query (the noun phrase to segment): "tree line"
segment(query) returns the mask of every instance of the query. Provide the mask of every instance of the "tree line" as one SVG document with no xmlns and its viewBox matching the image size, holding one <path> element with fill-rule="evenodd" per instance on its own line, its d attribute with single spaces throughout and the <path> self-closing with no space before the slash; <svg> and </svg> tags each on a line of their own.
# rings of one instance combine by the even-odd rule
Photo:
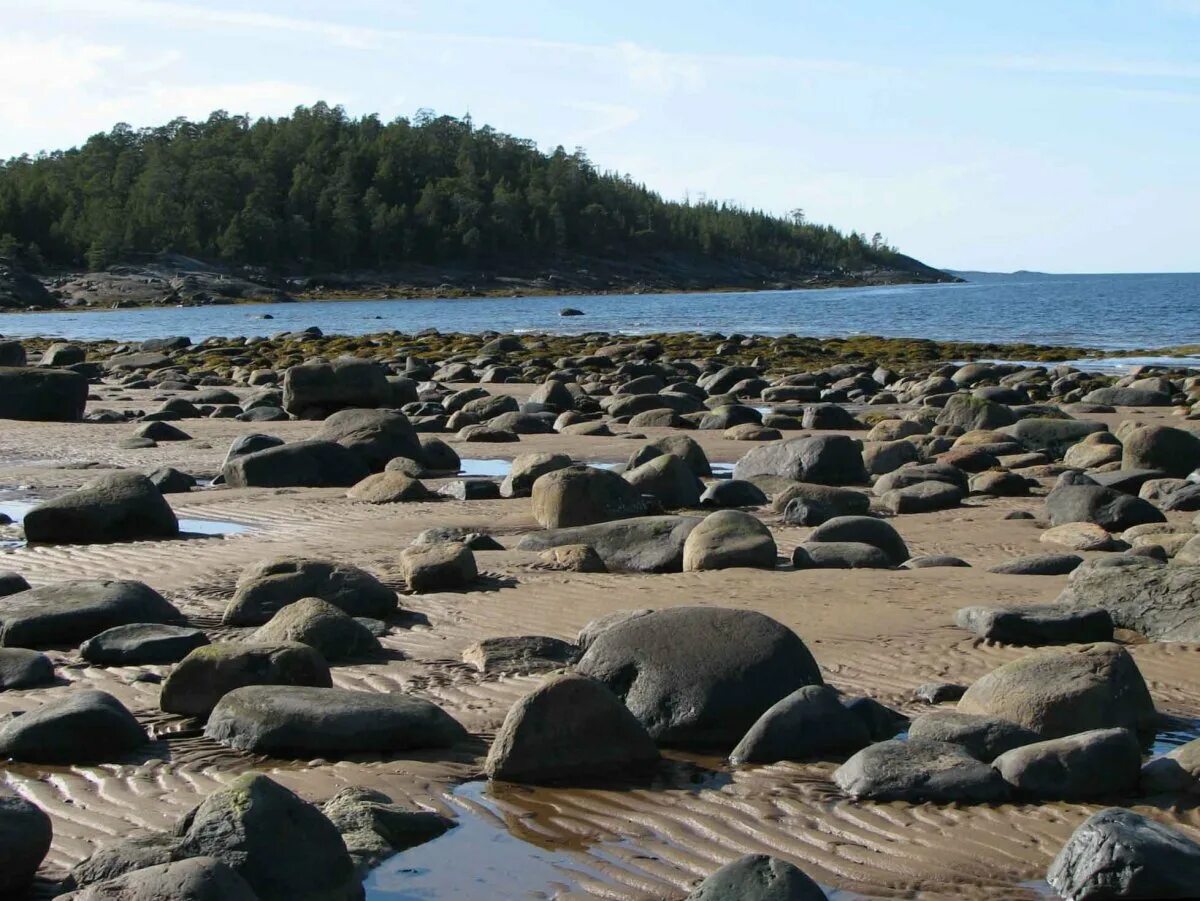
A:
<svg viewBox="0 0 1200 901">
<path fill-rule="evenodd" d="M 17 256 L 32 265 L 100 268 L 138 254 L 166 252 L 281 269 L 368 268 L 414 263 L 548 261 L 570 254 L 605 256 L 682 252 L 716 260 L 739 259 L 796 270 L 856 270 L 892 262 L 898 254 L 881 240 L 806 222 L 799 210 L 785 218 L 723 202 L 670 202 L 627 176 L 599 171 L 582 150 L 541 152 L 534 143 L 458 118 L 427 112 L 383 123 L 377 115 L 351 119 L 341 107 L 318 103 L 285 117 L 252 119 L 217 111 L 200 123 L 180 118 L 160 127 L 136 129 L 122 123 L 75 149 L 14 158 L 0 164 L 0 255 Z"/>
</svg>

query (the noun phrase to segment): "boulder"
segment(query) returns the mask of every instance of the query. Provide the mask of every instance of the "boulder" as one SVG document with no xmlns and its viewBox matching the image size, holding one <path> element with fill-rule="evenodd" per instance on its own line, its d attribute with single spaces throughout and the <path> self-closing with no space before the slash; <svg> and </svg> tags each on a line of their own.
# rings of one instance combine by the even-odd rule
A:
<svg viewBox="0 0 1200 901">
<path fill-rule="evenodd" d="M 257 629 L 249 640 L 256 644 L 302 643 L 316 649 L 327 661 L 338 661 L 369 656 L 381 651 L 380 643 L 367 627 L 332 604 L 318 598 L 303 598 L 281 608 L 267 623 Z"/>
<path fill-rule="evenodd" d="M 683 571 L 695 571 L 747 567 L 774 569 L 776 562 L 776 545 L 770 531 L 760 520 L 745 512 L 734 510 L 723 510 L 710 514 L 690 531 L 683 548 Z"/>
<path fill-rule="evenodd" d="M 1056 576 L 1070 573 L 1083 562 L 1083 558 L 1072 554 L 1042 554 L 1018 557 L 989 567 L 988 572 L 1000 574 L 1036 576 Z"/>
<path fill-rule="evenodd" d="M 731 764 L 772 763 L 782 760 L 801 760 L 856 752 L 871 743 L 871 736 L 864 722 L 841 703 L 835 690 L 825 685 L 809 685 L 798 689 L 766 710 L 743 737 L 730 755 Z"/>
<path fill-rule="evenodd" d="M 576 667 L 579 673 L 602 681 L 619 696 L 660 744 L 681 747 L 731 748 L 769 707 L 803 685 L 823 684 L 817 665 L 800 637 L 773 619 L 752 611 L 702 607 L 680 607 L 648 613 L 617 622 L 597 634 Z"/>
<path fill-rule="evenodd" d="M 32 881 L 38 868 L 48 852 L 52 841 L 52 825 L 50 819 L 42 809 L 6 788 L 0 788 L 0 897 L 21 897 Z"/>
<path fill-rule="evenodd" d="M 904 514 L 925 513 L 948 509 L 958 506 L 966 494 L 958 486 L 934 480 L 930 480 L 901 488 L 891 490 L 882 495 L 880 503 L 883 508 L 897 515 Z"/>
<path fill-rule="evenodd" d="M 581 652 L 577 646 L 556 638 L 545 636 L 514 636 L 482 639 L 468 646 L 462 653 L 463 662 L 473 666 L 480 672 L 492 673 L 517 674 L 561 669 L 575 661 Z"/>
<path fill-rule="evenodd" d="M 539 560 L 550 569 L 586 573 L 601 573 L 609 571 L 604 561 L 593 547 L 585 544 L 574 544 L 548 548 L 539 554 Z"/>
<path fill-rule="evenodd" d="M 400 553 L 400 563 L 404 579 L 410 591 L 417 593 L 462 589 L 478 579 L 478 571 L 473 551 L 465 545 L 454 541 L 440 544 L 410 546 Z"/>
<path fill-rule="evenodd" d="M 229 642 L 218 642 L 193 651 L 174 668 L 163 684 L 159 705 L 164 712 L 205 719 L 226 693 L 245 686 L 272 685 L 330 687 L 332 683 L 329 668 L 323 657 L 315 649 L 303 644 L 291 642 L 268 645 L 258 645 Z"/>
<path fill-rule="evenodd" d="M 772 495 L 772 509 L 778 513 L 784 513 L 793 500 L 800 500 L 831 511 L 833 516 L 853 516 L 866 515 L 870 509 L 870 498 L 861 491 L 811 483 L 786 481 L 778 491 L 763 485 L 760 479 L 755 481 L 763 490 Z"/>
<path fill-rule="evenodd" d="M 1170 394 L 1150 389 L 1112 386 L 1096 389 L 1085 394 L 1081 400 L 1087 404 L 1099 404 L 1113 406 L 1145 407 L 1150 406 L 1168 406 L 1172 403 Z"/>
<path fill-rule="evenodd" d="M 936 424 L 944 427 L 961 428 L 964 432 L 979 429 L 992 430 L 1011 425 L 1017 421 L 1017 417 L 1009 407 L 971 394 L 955 394 L 949 398 L 946 404 L 937 415 Z"/>
<path fill-rule="evenodd" d="M 1055 738 L 1095 729 L 1128 728 L 1136 731 L 1152 728 L 1156 714 L 1148 689 L 1132 657 L 1120 646 L 1109 643 L 1098 643 L 1065 649 L 1039 652 L 1002 665 L 973 683 L 958 703 L 959 712 L 999 717 L 1025 727 L 1045 738 Z"/>
<path fill-rule="evenodd" d="M 1166 567 L 1148 558 L 1129 558 L 1128 565 L 1117 567 L 1101 565 L 1101 560 L 1089 561 L 1072 572 L 1067 586 L 1055 602 L 1059 605 L 1074 610 L 1098 607 L 1108 612 L 1116 626 L 1137 632 L 1155 641 L 1200 641 L 1200 565 L 1175 563 Z"/>
<path fill-rule="evenodd" d="M 652 496 L 666 508 L 695 507 L 699 505 L 701 485 L 698 478 L 682 459 L 670 454 L 661 454 L 634 468 L 623 473 L 623 477 L 639 494 Z"/>
<path fill-rule="evenodd" d="M 833 403 L 822 403 L 804 407 L 802 422 L 802 428 L 806 430 L 861 430 L 866 427 L 843 407 Z"/>
<path fill-rule="evenodd" d="M 80 655 L 90 663 L 105 666 L 114 666 L 175 663 L 183 658 L 194 649 L 209 644 L 208 638 L 202 630 L 181 626 L 152 623 L 136 623 L 113 627 L 97 634 L 80 645 Z"/>
<path fill-rule="evenodd" d="M 24 577 L 17 573 L 9 571 L 0 571 L 0 597 L 6 597 L 10 595 L 30 590 L 31 587 L 28 582 Z"/>
<path fill-rule="evenodd" d="M 587 545 L 594 549 L 609 570 L 620 572 L 682 572 L 684 547 L 689 534 L 703 520 L 699 517 L 677 516 L 647 516 L 573 528 L 553 529 L 527 534 L 521 538 L 516 548 L 526 551 L 543 551 L 562 546 Z"/>
<path fill-rule="evenodd" d="M 222 475 L 226 483 L 232 488 L 259 487 L 351 487 L 369 475 L 367 468 L 355 454 L 338 443 L 318 440 L 307 440 L 278 446 L 236 457 L 223 465 Z"/>
<path fill-rule="evenodd" d="M 795 438 L 754 448 L 739 460 L 734 469 L 733 478 L 753 480 L 755 476 L 768 475 L 780 476 L 798 482 L 810 482 L 835 486 L 866 483 L 867 479 L 859 443 L 850 438 L 839 434 Z"/>
<path fill-rule="evenodd" d="M 210 714 L 204 731 L 207 737 L 240 750 L 275 756 L 310 758 L 369 752 L 394 752 L 449 747 L 468 736 L 462 726 L 438 706 L 426 700 L 398 692 L 363 692 L 335 688 L 286 685 L 251 685 L 232 690 L 221 697 Z"/>
<path fill-rule="evenodd" d="M 1106 610 L 1094 607 L 1090 608 L 1066 609 L 1060 604 L 1014 607 L 996 607 L 976 606 L 961 608 L 955 615 L 956 625 L 984 639 L 1006 644 L 1035 646 L 1057 644 L 1086 643 L 1112 641 L 1114 626 L 1112 618 Z"/>
<path fill-rule="evenodd" d="M 150 481 L 161 494 L 176 493 L 186 493 L 196 486 L 197 482 L 195 477 L 172 467 L 160 467 L 145 474 Z"/>
<path fill-rule="evenodd" d="M 938 710 L 914 718 L 909 727 L 909 740 L 944 742 L 960 746 L 979 761 L 989 763 L 1002 754 L 1013 749 L 1039 741 L 1039 734 L 1007 720 L 946 710 Z"/>
<path fill-rule="evenodd" d="M 531 453 L 519 455 L 513 459 L 509 472 L 500 485 L 500 495 L 505 498 L 528 497 L 532 494 L 533 486 L 538 478 L 551 472 L 572 466 L 570 455 L 557 453 Z"/>
<path fill-rule="evenodd" d="M 796 866 L 781 859 L 760 854 L 755 854 L 742 857 L 722 867 L 703 880 L 687 897 L 686 901 L 826 901 L 827 895 L 815 882 Z"/>
<path fill-rule="evenodd" d="M 23 648 L 0 648 L 0 691 L 35 688 L 50 684 L 55 681 L 54 665 L 50 658 L 40 652 Z"/>
<path fill-rule="evenodd" d="M 654 741 L 631 711 L 603 683 L 575 674 L 551 678 L 511 707 L 490 749 L 484 768 L 489 778 L 521 783 L 588 782 L 606 776 L 625 776 L 658 763 L 659 754 Z"/>
<path fill-rule="evenodd" d="M 286 556 L 261 561 L 244 571 L 238 580 L 234 595 L 226 609 L 223 618 L 224 624 L 242 626 L 266 624 L 279 609 L 303 598 L 319 598 L 337 607 L 349 615 L 386 619 L 395 612 L 397 605 L 396 593 L 369 573 L 351 565 L 331 561 Z"/>
<path fill-rule="evenodd" d="M 802 543 L 793 550 L 792 564 L 795 569 L 893 569 L 895 565 L 889 554 L 876 546 L 859 542 L 823 541 Z"/>
<path fill-rule="evenodd" d="M 1122 728 L 1092 730 L 1059 738 L 1032 743 L 1007 751 L 995 758 L 993 765 L 1018 794 L 1040 800 L 1083 800 L 1131 792 L 1138 786 L 1141 763 L 1141 752 L 1135 732 Z"/>
<path fill-rule="evenodd" d="M 768 503 L 768 496 L 752 482 L 733 479 L 727 479 L 714 482 L 708 485 L 699 497 L 700 507 L 733 508 L 762 506 Z"/>
<path fill-rule="evenodd" d="M 283 392 L 283 407 L 289 414 L 304 419 L 323 419 L 330 414 L 346 408 L 375 408 L 388 406 L 391 402 L 392 390 L 383 367 L 371 361 L 347 357 L 342 357 L 331 362 L 317 361 L 291 367 L 284 373 Z"/>
<path fill-rule="evenodd" d="M 898 566 L 904 562 L 911 556 L 905 543 L 895 528 L 883 520 L 867 516 L 840 516 L 827 521 L 816 528 L 809 536 L 809 543 L 830 542 L 851 542 L 873 545 L 888 555 L 893 565 Z"/>
<path fill-rule="evenodd" d="M 1090 434 L 1107 430 L 1103 423 L 1068 419 L 1033 417 L 1021 419 L 1012 425 L 1003 427 L 999 431 L 1015 439 L 1032 451 L 1046 452 L 1056 458 L 1061 458 L 1068 448 L 1080 441 Z"/>
<path fill-rule="evenodd" d="M 322 811 L 341 833 L 360 877 L 365 879 L 368 872 L 396 854 L 436 838 L 455 826 L 455 821 L 435 812 L 394 804 L 390 798 L 379 791 L 352 786 L 343 789 L 322 805 Z"/>
<path fill-rule="evenodd" d="M 1083 522 L 1071 522 L 1048 529 L 1039 535 L 1039 542 L 1057 545 L 1078 551 L 1105 551 L 1115 549 L 1115 542 L 1112 535 L 1102 527 L 1093 523 Z"/>
<path fill-rule="evenodd" d="M 105 761 L 125 754 L 144 744 L 148 739 L 147 733 L 121 702 L 104 691 L 80 690 L 9 719 L 0 728 L 0 757 L 26 762 L 62 764 Z"/>
<path fill-rule="evenodd" d="M 35 421 L 78 422 L 83 418 L 88 392 L 88 381 L 82 374 L 66 370 L 8 367 L 0 367 L 0 419 Z"/>
<path fill-rule="evenodd" d="M 1200 794 L 1200 739 L 1193 740 L 1174 748 L 1164 755 L 1152 759 L 1142 767 L 1140 781 L 1141 790 L 1144 795 L 1188 793 L 1193 794 Z"/>
<path fill-rule="evenodd" d="M 74 645 L 112 627 L 134 623 L 169 623 L 183 620 L 180 612 L 155 591 L 142 583 L 131 581 L 92 581 L 83 580 L 57 583 L 8 596 L 0 607 L 0 646 L 36 648 L 57 645 Z"/>
<path fill-rule="evenodd" d="M 1096 813 L 1076 828 L 1047 870 L 1047 882 L 1064 898 L 1085 900 L 1108 898 L 1176 899 L 1194 898 L 1200 881 L 1200 845 L 1178 831 L 1121 808 L 1110 808 Z"/>
<path fill-rule="evenodd" d="M 646 512 L 647 506 L 639 491 L 614 472 L 585 466 L 573 465 L 541 476 L 534 483 L 532 491 L 533 518 L 545 529 L 560 529 L 566 527 L 581 526 L 638 516 Z"/>
<path fill-rule="evenodd" d="M 1166 518 L 1161 511 L 1152 504 L 1140 498 L 1098 485 L 1072 484 L 1057 487 L 1048 494 L 1045 500 L 1045 511 L 1053 526 L 1074 522 L 1088 522 L 1096 524 L 1111 532 L 1119 532 L 1139 524 L 1165 522 Z"/>
<path fill-rule="evenodd" d="M 142 474 L 129 472 L 117 472 L 103 476 L 88 483 L 81 489 L 39 504 L 27 513 L 23 522 L 26 540 L 37 543 L 64 543 L 83 544 L 145 539 L 170 538 L 179 535 L 179 526 L 175 514 L 158 489 Z"/>
<path fill-rule="evenodd" d="M 1009 786 L 994 768 L 971 756 L 962 746 L 938 741 L 893 739 L 871 745 L 855 754 L 833 773 L 834 782 L 846 794 L 855 799 L 935 803 L 993 803 L 1006 800 L 1010 792 Z"/>
<path fill-rule="evenodd" d="M 347 492 L 347 498 L 371 504 L 382 504 L 403 503 L 428 500 L 432 495 L 423 483 L 398 471 L 390 470 L 371 474 L 351 487 Z"/>
<path fill-rule="evenodd" d="M 197 857 L 135 870 L 117 878 L 94 884 L 76 892 L 61 896 L 62 901 L 168 901 L 259 901 L 259 896 L 255 894 L 247 882 L 225 863 L 210 857 Z"/>
<path fill-rule="evenodd" d="M 1188 430 L 1159 425 L 1135 427 L 1122 434 L 1121 470 L 1157 470 L 1167 477 L 1185 478 L 1200 466 L 1200 435 Z"/>
<path fill-rule="evenodd" d="M 370 472 L 380 472 L 394 456 L 423 460 L 423 449 L 418 437 L 407 417 L 398 411 L 377 409 L 347 409 L 334 413 L 325 419 L 315 437 L 319 440 L 338 443 L 351 452 Z"/>
</svg>

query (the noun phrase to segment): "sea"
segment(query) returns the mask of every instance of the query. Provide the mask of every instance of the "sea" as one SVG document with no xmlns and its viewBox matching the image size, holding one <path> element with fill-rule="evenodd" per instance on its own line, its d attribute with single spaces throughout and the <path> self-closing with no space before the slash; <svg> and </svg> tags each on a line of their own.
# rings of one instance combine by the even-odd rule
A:
<svg viewBox="0 0 1200 901">
<path fill-rule="evenodd" d="M 364 334 L 396 330 L 407 334 L 434 327 L 443 332 L 579 333 L 600 332 L 629 336 L 676 332 L 832 337 L 866 335 L 1007 344 L 1020 343 L 1064 345 L 1110 350 L 1115 359 L 1091 363 L 1116 368 L 1159 361 L 1200 367 L 1200 351 L 1170 355 L 1161 349 L 1200 344 L 1200 274 L 1049 275 L 1025 273 L 1012 275 L 979 274 L 966 283 L 750 292 L 582 295 L 461 299 L 371 299 L 217 306 L 64 311 L 0 315 L 0 334 L 9 337 L 42 336 L 79 340 L 113 339 L 128 342 L 168 336 L 187 336 L 196 342 L 208 337 L 264 336 L 316 326 L 327 334 Z M 559 312 L 568 306 L 582 311 L 582 316 L 562 317 Z"/>
</svg>

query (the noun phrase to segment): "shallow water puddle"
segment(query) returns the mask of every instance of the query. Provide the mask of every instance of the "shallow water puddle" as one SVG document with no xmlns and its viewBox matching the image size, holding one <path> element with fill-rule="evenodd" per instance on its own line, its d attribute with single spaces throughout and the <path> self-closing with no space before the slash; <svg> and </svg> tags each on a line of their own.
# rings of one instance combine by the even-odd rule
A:
<svg viewBox="0 0 1200 901">
<path fill-rule="evenodd" d="M 576 831 L 563 818 L 556 805 L 538 799 L 541 790 L 476 781 L 456 787 L 447 799 L 457 815 L 457 826 L 433 841 L 398 854 L 371 873 L 365 883 L 368 901 L 419 901 L 446 898 L 486 901 L 502 898 L 552 898 L 568 892 L 587 891 L 613 882 L 615 872 L 628 871 L 645 857 L 637 853 L 637 839 L 588 829 Z M 654 787 L 676 791 L 718 790 L 732 781 L 729 773 L 671 760 L 653 778 Z M 831 901 L 855 901 L 863 896 L 822 886 Z"/>
<path fill-rule="evenodd" d="M 1157 757 L 1165 754 L 1184 744 L 1200 738 L 1200 718 L 1171 717 L 1169 722 L 1155 734 L 1149 753 L 1150 757 Z"/>
</svg>

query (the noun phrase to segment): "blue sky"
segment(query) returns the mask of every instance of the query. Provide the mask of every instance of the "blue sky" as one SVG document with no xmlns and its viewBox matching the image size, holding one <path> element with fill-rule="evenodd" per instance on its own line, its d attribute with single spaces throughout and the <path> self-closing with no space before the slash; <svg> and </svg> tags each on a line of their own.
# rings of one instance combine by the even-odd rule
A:
<svg viewBox="0 0 1200 901">
<path fill-rule="evenodd" d="M 0 0 L 0 157 L 73 145 L 121 120 L 140 127 L 213 110 L 274 115 L 320 99 L 389 118 L 427 107 L 536 140 L 543 148 L 584 146 L 598 166 L 631 174 L 669 197 L 727 199 L 777 212 L 799 207 L 813 220 L 874 234 L 937 266 L 1062 271 L 1200 271 L 1200 0 L 1006 0 L 1001 4 L 958 0 L 753 0 L 729 2 L 518 0 L 289 0 Z"/>
</svg>

